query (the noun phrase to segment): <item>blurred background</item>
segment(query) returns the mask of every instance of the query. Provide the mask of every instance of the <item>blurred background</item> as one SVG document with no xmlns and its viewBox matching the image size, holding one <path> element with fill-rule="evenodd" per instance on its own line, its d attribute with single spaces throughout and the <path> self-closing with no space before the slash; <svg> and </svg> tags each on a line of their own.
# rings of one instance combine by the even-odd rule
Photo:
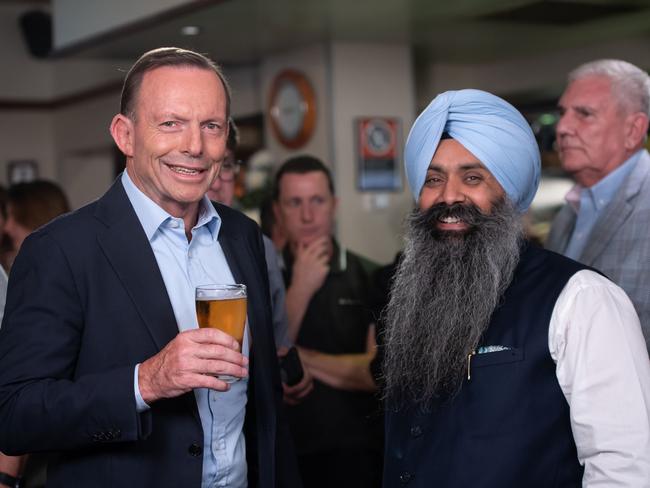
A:
<svg viewBox="0 0 650 488">
<path fill-rule="evenodd" d="M 0 183 L 6 185 L 35 178 L 53 179 L 63 187 L 74 209 L 100 196 L 123 168 L 123 159 L 111 141 L 107 126 L 118 109 L 122 78 L 134 60 L 149 48 L 174 45 L 206 53 L 221 64 L 233 90 L 232 112 L 242 136 L 238 156 L 246 166 L 239 176 L 238 193 L 241 207 L 255 218 L 258 205 L 266 194 L 273 170 L 289 156 L 305 153 L 316 155 L 332 168 L 340 203 L 336 235 L 346 246 L 379 262 L 389 262 L 401 245 L 401 223 L 412 204 L 402 170 L 403 143 L 414 118 L 440 91 L 476 87 L 504 97 L 525 114 L 537 136 L 543 156 L 544 178 L 530 216 L 534 231 L 543 238 L 549 220 L 572 184 L 562 175 L 554 148 L 555 107 L 569 71 L 581 63 L 603 57 L 621 58 L 647 69 L 650 49 L 650 1 L 636 0 L 352 0 L 0 0 Z"/>
</svg>

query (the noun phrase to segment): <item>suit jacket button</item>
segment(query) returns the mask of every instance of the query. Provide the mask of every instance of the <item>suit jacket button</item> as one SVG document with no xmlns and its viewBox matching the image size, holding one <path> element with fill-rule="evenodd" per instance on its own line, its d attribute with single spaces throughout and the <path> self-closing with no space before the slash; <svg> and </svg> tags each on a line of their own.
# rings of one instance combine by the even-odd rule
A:
<svg viewBox="0 0 650 488">
<path fill-rule="evenodd" d="M 422 430 L 420 426 L 418 425 L 416 425 L 411 428 L 410 433 L 412 437 L 419 437 L 421 434 L 422 436 Z"/>
<path fill-rule="evenodd" d="M 404 484 L 408 483 L 412 478 L 412 477 L 411 473 L 407 472 L 405 472 L 400 475 L 400 481 Z"/>
<path fill-rule="evenodd" d="M 192 456 L 194 457 L 198 457 L 202 455 L 203 451 L 203 449 L 200 445 L 196 443 L 192 443 L 189 447 L 188 449 L 188 453 Z"/>
</svg>

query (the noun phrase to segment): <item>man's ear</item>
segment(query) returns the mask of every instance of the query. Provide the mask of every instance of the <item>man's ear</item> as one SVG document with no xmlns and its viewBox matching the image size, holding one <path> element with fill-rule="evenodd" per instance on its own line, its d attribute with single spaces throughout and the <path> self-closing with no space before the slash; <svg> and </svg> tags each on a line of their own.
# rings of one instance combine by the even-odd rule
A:
<svg viewBox="0 0 650 488">
<path fill-rule="evenodd" d="M 626 149 L 632 150 L 640 145 L 648 134 L 649 120 L 648 116 L 640 112 L 627 115 L 626 122 L 625 145 Z"/>
<path fill-rule="evenodd" d="M 133 157 L 134 137 L 134 129 L 132 120 L 122 114 L 116 114 L 112 120 L 110 127 L 110 132 L 113 139 L 120 150 L 126 157 Z"/>
<path fill-rule="evenodd" d="M 272 205 L 272 209 L 275 220 L 275 222 L 282 223 L 282 218 L 279 206 L 279 201 L 275 200 L 273 200 Z"/>
</svg>

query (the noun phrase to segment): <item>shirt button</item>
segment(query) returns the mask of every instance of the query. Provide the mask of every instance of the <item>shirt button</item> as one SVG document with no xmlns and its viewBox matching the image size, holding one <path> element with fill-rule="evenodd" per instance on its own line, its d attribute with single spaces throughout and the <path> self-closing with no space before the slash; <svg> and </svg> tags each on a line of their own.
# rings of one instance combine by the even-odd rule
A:
<svg viewBox="0 0 650 488">
<path fill-rule="evenodd" d="M 191 456 L 196 457 L 197 457 L 201 456 L 203 452 L 203 448 L 199 445 L 196 443 L 192 443 L 188 448 L 188 452 Z"/>
<path fill-rule="evenodd" d="M 408 483 L 412 478 L 412 477 L 411 473 L 407 472 L 405 472 L 400 475 L 400 481 L 404 484 Z"/>
<path fill-rule="evenodd" d="M 411 428 L 410 433 L 412 437 L 418 437 L 422 434 L 422 430 L 420 426 L 416 425 Z"/>
</svg>

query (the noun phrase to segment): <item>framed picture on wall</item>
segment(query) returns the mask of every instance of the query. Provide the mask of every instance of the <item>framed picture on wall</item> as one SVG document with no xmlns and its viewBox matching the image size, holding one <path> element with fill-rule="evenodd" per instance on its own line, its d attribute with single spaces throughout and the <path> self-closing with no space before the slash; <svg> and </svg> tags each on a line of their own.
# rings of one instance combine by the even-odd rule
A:
<svg viewBox="0 0 650 488">
<path fill-rule="evenodd" d="M 38 178 L 38 163 L 34 160 L 15 160 L 9 162 L 7 167 L 8 169 L 8 173 L 7 178 L 10 185 L 12 184 L 32 181 Z"/>
<path fill-rule="evenodd" d="M 357 163 L 357 188 L 362 191 L 400 191 L 402 187 L 399 151 L 401 144 L 401 124 L 399 118 L 389 117 L 363 117 L 355 120 Z"/>
</svg>

